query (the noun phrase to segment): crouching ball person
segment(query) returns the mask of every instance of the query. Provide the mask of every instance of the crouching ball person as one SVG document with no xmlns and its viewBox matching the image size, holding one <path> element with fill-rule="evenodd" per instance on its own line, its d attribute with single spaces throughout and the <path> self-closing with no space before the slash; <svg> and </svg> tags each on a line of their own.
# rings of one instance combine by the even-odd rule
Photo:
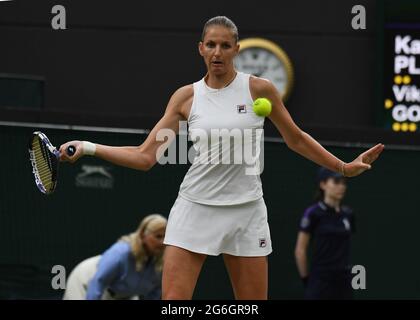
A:
<svg viewBox="0 0 420 320">
<path fill-rule="evenodd" d="M 149 170 L 158 160 L 164 149 L 169 146 L 168 141 L 159 138 L 158 134 L 168 130 L 179 133 L 180 121 L 188 121 L 188 129 L 196 150 L 200 151 L 194 160 L 180 187 L 178 196 L 170 213 L 165 239 L 166 246 L 162 282 L 162 299 L 191 299 L 202 267 L 207 255 L 223 255 L 236 299 L 268 299 L 268 266 L 267 257 L 272 251 L 270 233 L 260 177 L 258 158 L 227 164 L 219 161 L 225 151 L 219 139 L 212 139 L 212 132 L 251 132 L 252 143 L 242 141 L 252 146 L 258 145 L 256 131 L 262 130 L 265 118 L 257 115 L 253 110 L 253 101 L 263 96 L 272 102 L 270 118 L 292 150 L 321 165 L 349 176 L 356 176 L 369 169 L 384 148 L 379 144 L 360 155 L 353 162 L 345 163 L 330 153 L 295 124 L 282 102 L 281 95 L 270 81 L 234 70 L 234 58 L 239 53 L 238 29 L 231 20 L 221 15 L 208 20 L 204 26 L 198 50 L 207 68 L 207 73 L 198 81 L 181 87 L 172 95 L 163 116 L 150 133 L 144 143 L 138 146 L 113 147 L 85 141 L 70 141 L 60 147 L 62 161 L 76 162 L 82 155 L 92 155 L 116 164 L 140 170 Z M 70 144 L 76 148 L 75 154 L 69 158 L 65 151 Z M 207 139 L 197 138 L 197 133 L 207 132 Z M 231 143 L 228 151 L 235 152 L 235 144 Z M 256 169 L 254 174 L 249 174 L 250 167 Z"/>
<path fill-rule="evenodd" d="M 153 300 L 161 299 L 161 274 L 163 263 L 163 243 L 167 222 L 166 218 L 158 214 L 152 214 L 144 218 L 136 231 L 123 237 L 101 255 L 89 258 L 78 264 L 69 276 L 63 300 L 90 300 L 147 299 Z"/>
</svg>

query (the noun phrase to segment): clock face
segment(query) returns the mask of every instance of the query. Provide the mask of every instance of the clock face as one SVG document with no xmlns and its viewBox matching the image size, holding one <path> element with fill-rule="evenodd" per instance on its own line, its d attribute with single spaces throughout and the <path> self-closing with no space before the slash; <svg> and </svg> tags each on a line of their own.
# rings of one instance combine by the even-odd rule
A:
<svg viewBox="0 0 420 320">
<path fill-rule="evenodd" d="M 285 100 L 290 92 L 293 76 L 291 64 L 286 54 L 278 47 L 273 43 L 263 39 L 245 39 L 240 42 L 241 48 L 234 62 L 236 70 L 271 80 Z"/>
</svg>

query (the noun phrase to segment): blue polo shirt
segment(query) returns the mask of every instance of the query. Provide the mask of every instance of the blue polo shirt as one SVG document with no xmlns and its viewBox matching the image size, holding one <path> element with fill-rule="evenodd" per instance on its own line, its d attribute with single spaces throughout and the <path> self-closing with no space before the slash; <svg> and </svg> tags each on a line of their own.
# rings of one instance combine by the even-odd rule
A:
<svg viewBox="0 0 420 320">
<path fill-rule="evenodd" d="M 311 272 L 334 271 L 348 271 L 350 268 L 350 241 L 351 235 L 355 230 L 355 221 L 353 212 L 349 207 L 342 206 L 338 213 L 334 208 L 330 207 L 322 201 L 321 201 L 306 209 L 300 222 L 300 231 L 306 232 L 311 235 L 311 241 L 313 245 L 313 252 L 311 264 Z"/>
<path fill-rule="evenodd" d="M 110 290 L 114 293 L 120 296 L 124 296 L 128 297 L 136 295 L 143 299 L 148 299 L 155 300 L 161 298 L 161 273 L 155 271 L 155 265 L 153 260 L 149 259 L 140 271 L 136 271 L 135 264 L 135 260 L 131 250 L 130 243 L 119 241 L 104 252 L 99 262 L 97 271 L 94 277 L 89 283 L 87 293 L 87 300 L 96 300 L 101 298 L 105 290 Z"/>
</svg>

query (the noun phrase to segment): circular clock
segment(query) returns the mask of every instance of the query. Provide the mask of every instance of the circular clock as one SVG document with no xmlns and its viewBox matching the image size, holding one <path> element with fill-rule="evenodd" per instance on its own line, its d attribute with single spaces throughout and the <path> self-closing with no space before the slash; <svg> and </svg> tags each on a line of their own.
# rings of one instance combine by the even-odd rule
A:
<svg viewBox="0 0 420 320">
<path fill-rule="evenodd" d="M 237 70 L 270 80 L 276 87 L 282 95 L 283 100 L 287 100 L 293 84 L 294 77 L 292 64 L 288 56 L 278 45 L 271 41 L 260 38 L 250 38 L 239 41 L 240 47 L 239 53 L 235 58 L 234 63 Z"/>
</svg>

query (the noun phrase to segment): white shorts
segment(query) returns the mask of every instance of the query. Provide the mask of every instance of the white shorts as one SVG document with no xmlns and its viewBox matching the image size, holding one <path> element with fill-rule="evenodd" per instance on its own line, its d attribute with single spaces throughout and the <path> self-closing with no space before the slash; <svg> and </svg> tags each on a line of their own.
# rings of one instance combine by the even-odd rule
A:
<svg viewBox="0 0 420 320">
<path fill-rule="evenodd" d="M 206 205 L 190 201 L 178 196 L 171 210 L 168 221 L 164 242 L 167 245 L 171 245 L 183 248 L 190 251 L 203 254 L 216 256 L 222 253 L 238 256 L 256 257 L 261 256 L 266 256 L 272 252 L 271 240 L 267 217 L 267 209 L 263 198 L 250 202 L 236 205 L 224 206 Z"/>
</svg>

